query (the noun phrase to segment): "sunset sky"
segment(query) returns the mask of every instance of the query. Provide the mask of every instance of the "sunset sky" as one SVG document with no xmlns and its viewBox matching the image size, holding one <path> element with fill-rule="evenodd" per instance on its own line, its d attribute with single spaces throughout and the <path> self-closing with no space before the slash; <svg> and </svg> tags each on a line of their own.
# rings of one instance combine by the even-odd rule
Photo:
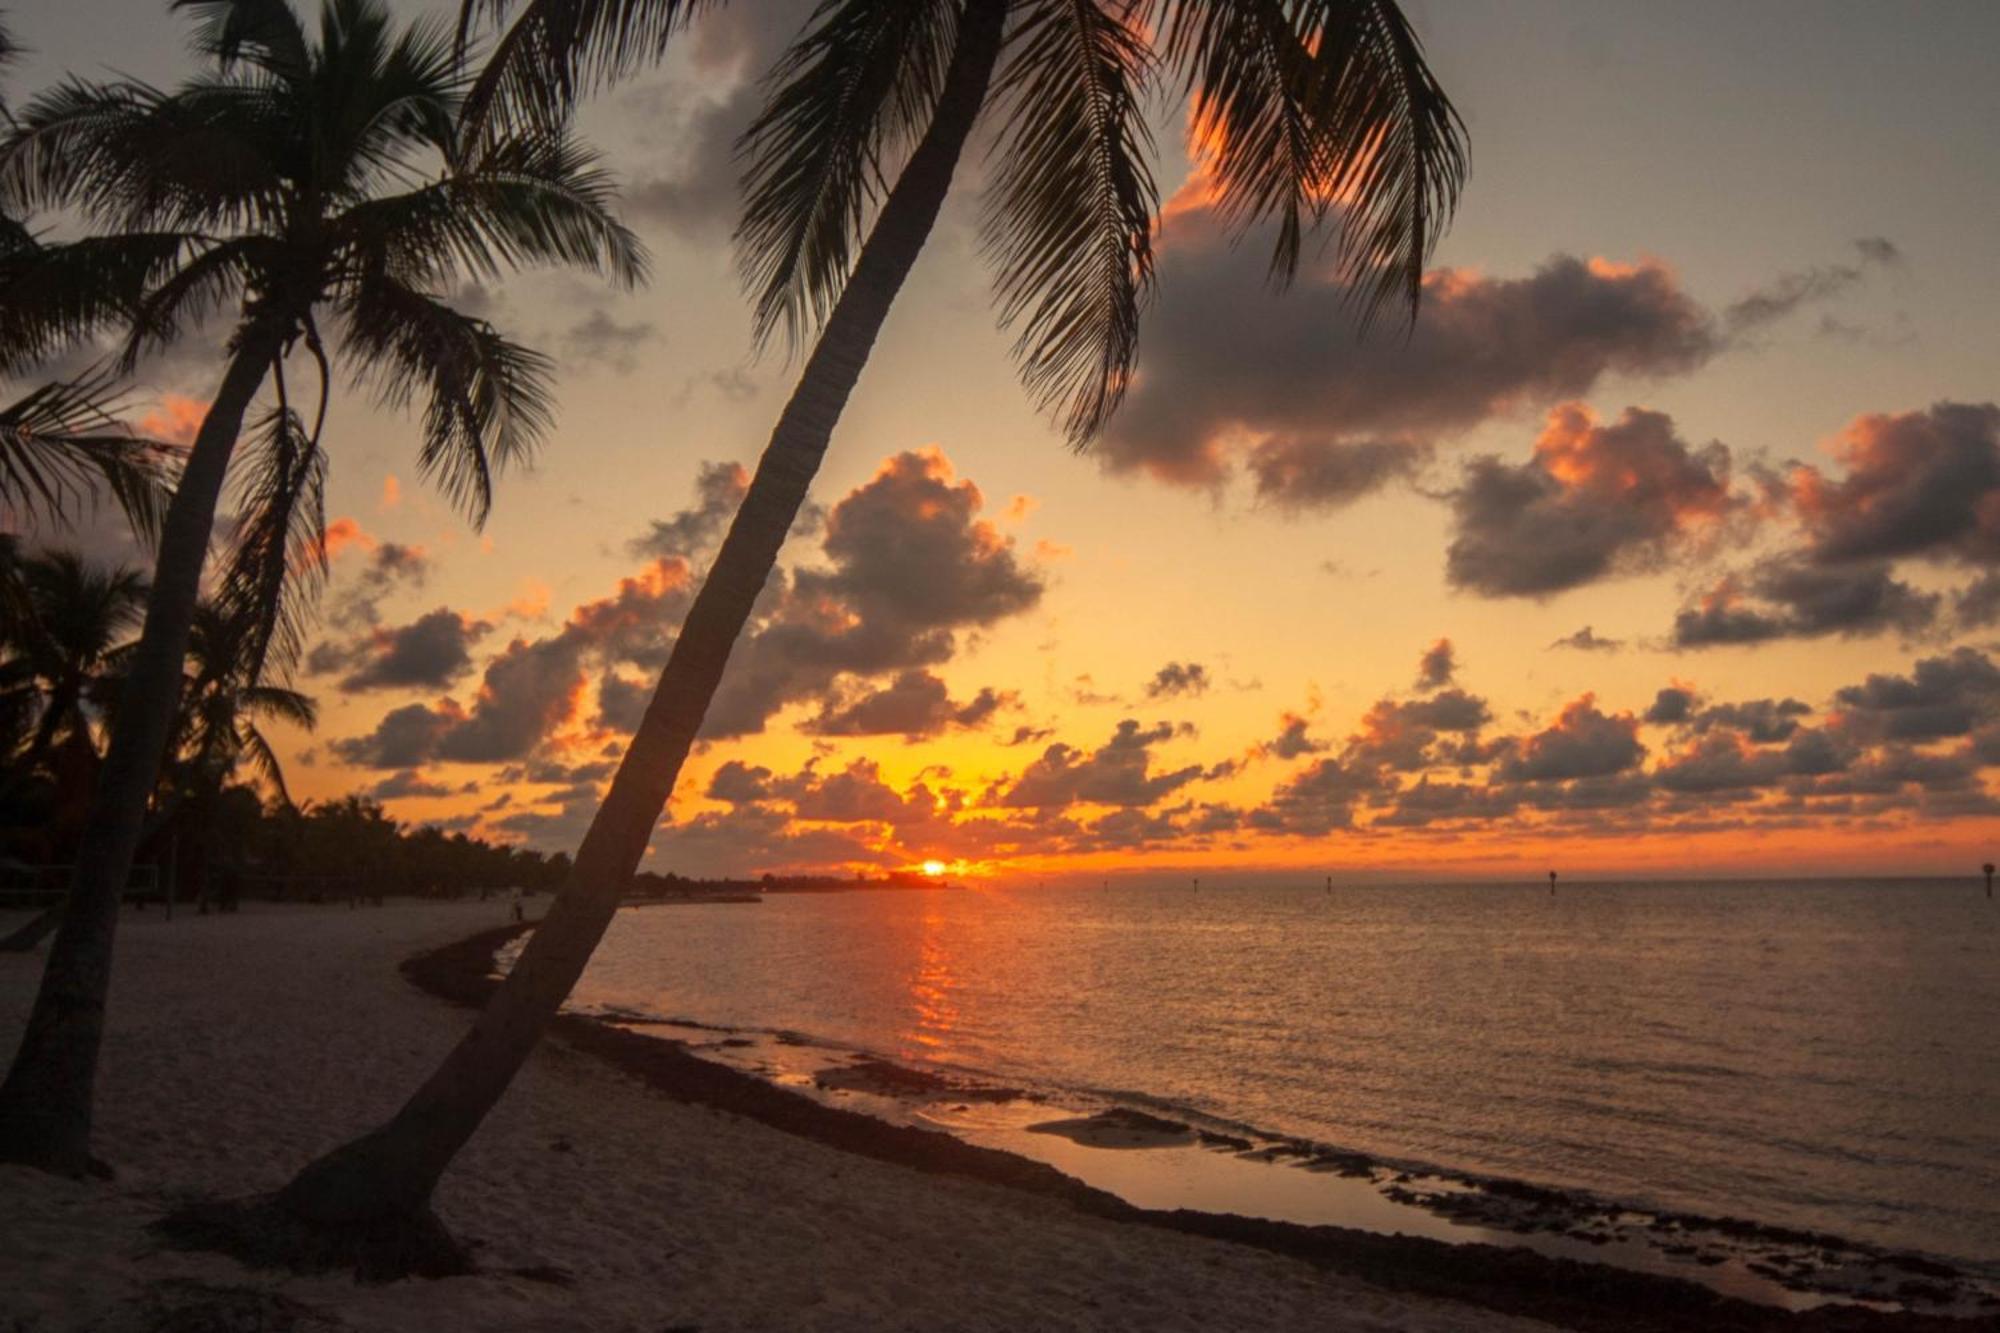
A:
<svg viewBox="0 0 2000 1333">
<path fill-rule="evenodd" d="M 1993 851 L 2000 763 L 2000 177 L 1991 171 L 2000 5 L 1931 0 L 1920 24 L 1882 3 L 1415 0 L 1406 4 L 1471 132 L 1473 174 L 1411 332 L 1384 323 L 1363 342 L 1323 266 L 1274 295 L 1256 239 L 1231 247 L 1207 209 L 1176 107 L 1159 107 L 1160 283 L 1127 405 L 1091 453 L 1072 453 L 1018 386 L 975 239 L 981 163 L 972 159 L 836 435 L 815 499 L 726 682 L 646 864 L 691 874 L 951 865 L 953 875 L 1062 879 L 1217 868 L 1341 876 L 1968 872 Z M 738 1 L 660 68 L 591 105 L 583 124 L 626 186 L 626 216 L 654 251 L 652 285 L 629 295 L 574 276 L 518 278 L 462 298 L 561 362 L 559 423 L 535 471 L 506 477 L 485 532 L 474 531 L 418 475 L 414 425 L 347 392 L 330 415 L 333 580 L 303 686 L 321 700 L 319 731 L 282 736 L 295 796 L 375 795 L 398 817 L 564 850 L 579 837 L 795 372 L 781 348 L 756 356 L 729 246 L 736 187 L 728 149 L 806 3 Z M 180 77 L 183 24 L 135 0 L 25 0 L 9 19 L 33 53 L 13 79 L 22 97 L 66 71 Z M 147 366 L 139 394 L 152 429 L 187 431 L 219 374 L 213 340 Z"/>
</svg>

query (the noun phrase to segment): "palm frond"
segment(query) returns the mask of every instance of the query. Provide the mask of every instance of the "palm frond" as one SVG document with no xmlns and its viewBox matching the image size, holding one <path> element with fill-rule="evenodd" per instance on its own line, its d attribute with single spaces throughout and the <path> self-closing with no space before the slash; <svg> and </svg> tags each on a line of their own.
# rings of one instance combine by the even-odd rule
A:
<svg viewBox="0 0 2000 1333">
<path fill-rule="evenodd" d="M 456 123 L 463 92 L 468 82 L 445 24 L 419 20 L 395 35 L 390 32 L 386 13 L 375 7 L 355 5 L 338 29 L 339 48 L 327 50 L 321 82 L 334 83 L 318 101 L 322 109 L 313 126 L 314 156 L 328 180 L 333 201 L 363 198 L 383 183 L 402 184 L 412 148 L 430 149 L 445 161 L 453 156 Z"/>
<path fill-rule="evenodd" d="M 302 653 L 328 572 L 325 548 L 325 456 L 296 411 L 281 404 L 252 426 L 248 448 L 241 453 L 236 465 L 235 502 L 240 522 L 219 586 L 216 607 L 241 640 L 237 668 L 245 681 L 260 682 L 271 665 L 288 677 Z"/>
<path fill-rule="evenodd" d="M 66 352 L 106 330 L 128 323 L 149 289 L 170 278 L 186 259 L 201 252 L 201 239 L 184 232 L 164 231 L 91 236 L 51 245 L 29 243 L 0 253 L 0 374 L 17 371 Z"/>
<path fill-rule="evenodd" d="M 284 806 L 291 809 L 294 805 L 287 786 L 281 765 L 274 750 L 262 733 L 253 723 L 244 722 L 239 737 L 242 759 L 247 761 L 254 773 L 269 783 Z"/>
<path fill-rule="evenodd" d="M 171 93 L 134 80 L 98 84 L 70 77 L 39 95 L 20 111 L 17 129 L 0 146 L 0 204 L 21 216 L 66 206 L 109 228 L 208 231 L 234 228 L 273 208 L 284 187 L 280 164 L 291 127 L 284 102 L 268 85 L 203 78 Z"/>
<path fill-rule="evenodd" d="M 247 689 L 242 697 L 245 713 L 281 720 L 309 731 L 316 728 L 318 716 L 316 701 L 310 696 L 294 689 L 267 685 L 258 685 Z"/>
<path fill-rule="evenodd" d="M 303 80 L 311 62 L 307 36 L 289 0 L 171 0 L 174 11 L 193 15 L 196 25 L 192 43 L 197 51 L 214 59 L 226 71 L 241 60 L 284 79 Z"/>
<path fill-rule="evenodd" d="M 1291 0 L 1148 0 L 1136 18 L 1157 33 L 1161 60 L 1181 74 L 1182 91 L 1190 96 L 1197 165 L 1208 172 L 1220 216 L 1239 234 L 1257 223 L 1277 220 L 1270 273 L 1279 286 L 1289 281 L 1299 262 L 1304 234 L 1326 212 L 1326 155 L 1307 104 L 1316 70 L 1299 5 Z"/>
<path fill-rule="evenodd" d="M 740 272 L 755 301 L 755 335 L 764 342 L 781 326 L 793 348 L 823 323 L 846 284 L 869 208 L 886 192 L 885 178 L 896 173 L 928 124 L 956 41 L 957 6 L 934 0 L 822 0 L 809 27 L 771 74 L 770 98 L 737 147 L 744 169 L 746 200 L 736 239 Z"/>
<path fill-rule="evenodd" d="M 1141 107 L 1151 59 L 1144 38 L 1094 0 L 1030 0 L 1020 8 L 1007 62 L 995 87 L 1007 110 L 997 150 L 1001 161 L 982 230 L 985 249 L 995 268 L 1002 326 L 1020 328 L 1014 350 L 1031 393 L 1059 416 L 1072 443 L 1081 447 L 1096 434 L 1122 397 L 1137 351 L 1140 312 L 1150 286 L 1153 268 L 1151 234 L 1159 197 L 1147 162 L 1152 146 Z"/>
<path fill-rule="evenodd" d="M 426 402 L 419 467 L 479 527 L 490 510 L 494 475 L 508 464 L 527 461 L 552 422 L 551 359 L 509 340 L 488 322 L 457 311 L 436 298 L 384 275 L 358 283 L 345 303 L 348 348 L 387 406 L 406 407 L 421 393 Z"/>
<path fill-rule="evenodd" d="M 0 502 L 16 514 L 67 525 L 101 489 L 109 492 L 143 542 L 150 546 L 157 536 L 168 493 L 171 467 L 167 450 L 136 435 L 115 416 L 120 407 L 110 372 L 101 368 L 76 379 L 41 386 L 0 409 Z"/>
<path fill-rule="evenodd" d="M 467 92 L 461 111 L 461 133 L 468 144 L 500 139 L 529 130 L 554 128 L 566 122 L 581 98 L 619 76 L 662 58 L 675 34 L 706 10 L 718 6 L 722 0 L 529 0 L 497 40 Z M 464 52 L 475 28 L 505 24 L 515 0 L 461 0 L 457 45 Z"/>
<path fill-rule="evenodd" d="M 1463 122 L 1425 60 L 1419 38 L 1393 0 L 1317 0 L 1322 14 L 1311 103 L 1316 123 L 1327 150 L 1326 190 L 1339 206 L 1339 263 L 1365 327 L 1391 299 L 1404 298 L 1413 319 L 1420 303 L 1425 264 L 1449 223 L 1470 168 Z"/>
<path fill-rule="evenodd" d="M 615 217 L 615 181 L 597 166 L 597 157 L 562 131 L 536 131 L 493 144 L 445 178 L 411 191 L 357 203 L 331 222 L 330 230 L 353 273 L 385 272 L 408 286 L 438 289 L 466 278 L 493 278 L 506 268 L 566 264 L 601 273 L 628 288 L 644 280 L 650 262 L 643 243 Z"/>
</svg>

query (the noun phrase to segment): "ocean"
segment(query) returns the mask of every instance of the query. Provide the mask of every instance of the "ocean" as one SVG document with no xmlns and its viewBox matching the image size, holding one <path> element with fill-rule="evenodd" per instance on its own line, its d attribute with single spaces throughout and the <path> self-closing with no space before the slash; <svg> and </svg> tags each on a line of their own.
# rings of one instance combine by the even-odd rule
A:
<svg viewBox="0 0 2000 1333">
<path fill-rule="evenodd" d="M 1029 1151 L 1143 1201 L 1397 1228 L 1355 1202 L 1355 1185 L 1406 1195 L 1427 1180 L 1521 1182 L 1607 1203 L 1604 1237 L 1565 1232 L 1629 1258 L 1620 1210 L 1733 1219 L 1939 1258 L 1987 1281 L 2000 1279 L 2000 908 L 1969 881 L 1796 881 L 1515 885 L 1236 886 L 1208 871 L 1198 892 L 1186 880 L 1043 889 L 1031 887 L 768 895 L 762 904 L 647 907 L 621 912 L 578 989 L 572 1007 L 602 1014 L 686 1021 L 783 1040 L 730 1044 L 733 1062 L 838 1097 L 812 1071 L 860 1052 L 964 1086 L 1023 1090 L 1009 1106 L 939 1095 L 915 1114 L 971 1137 Z M 1185 1154 L 1186 1169 L 1134 1173 L 1133 1159 L 1019 1131 L 1054 1107 L 1084 1115 L 1115 1105 L 1272 1145 L 1294 1140 L 1384 1164 L 1340 1195 L 1326 1176 L 1320 1203 L 1301 1204 L 1268 1167 L 1220 1173 Z M 1811 1297 L 1803 1266 L 1833 1267 L 1821 1257 L 1766 1258 L 1771 1282 Z M 1709 1259 L 1686 1245 L 1689 1271 L 1756 1269 L 1756 1253 Z M 1412 1229 L 1450 1235 L 1464 1215 Z"/>
</svg>

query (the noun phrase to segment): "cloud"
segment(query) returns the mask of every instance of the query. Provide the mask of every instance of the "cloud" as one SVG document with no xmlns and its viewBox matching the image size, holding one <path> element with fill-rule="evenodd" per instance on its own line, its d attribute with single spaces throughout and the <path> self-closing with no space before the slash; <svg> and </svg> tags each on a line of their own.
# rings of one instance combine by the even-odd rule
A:
<svg viewBox="0 0 2000 1333">
<path fill-rule="evenodd" d="M 1936 622 L 1941 599 L 1894 578 L 1886 562 L 1822 568 L 1795 556 L 1778 556 L 1761 563 L 1746 582 L 1732 575 L 1720 581 L 1698 602 L 1677 612 L 1672 631 L 1673 646 L 1690 649 L 1762 643 L 1781 638 L 1856 637 L 1892 632 L 1918 634 Z"/>
<path fill-rule="evenodd" d="M 1133 807 L 1149 806 L 1202 776 L 1203 766 L 1198 764 L 1157 772 L 1152 768 L 1152 748 L 1175 738 L 1180 730 L 1167 722 L 1144 728 L 1134 719 L 1121 720 L 1109 741 L 1094 751 L 1084 752 L 1063 743 L 1052 744 L 1000 793 L 993 803 L 1009 807 L 1064 807 L 1077 803 Z"/>
<path fill-rule="evenodd" d="M 1672 419 L 1659 412 L 1629 407 L 1615 423 L 1601 424 L 1585 405 L 1570 402 L 1551 411 L 1530 460 L 1516 467 L 1489 455 L 1468 462 L 1463 483 L 1451 498 L 1454 535 L 1447 552 L 1447 579 L 1454 587 L 1491 597 L 1541 597 L 1614 575 L 1658 569 L 1673 552 L 1732 512 L 1729 452 L 1718 442 L 1693 450 L 1675 434 Z"/>
<path fill-rule="evenodd" d="M 1285 713 L 1281 719 L 1281 728 L 1278 736 L 1260 746 L 1262 753 L 1277 759 L 1286 760 L 1326 751 L 1330 745 L 1308 736 L 1309 718 L 1293 713 Z"/>
<path fill-rule="evenodd" d="M 1965 736 L 2000 716 L 2000 668 L 1977 649 L 1962 647 L 1947 655 L 1919 660 L 1908 676 L 1870 674 L 1862 684 L 1839 689 L 1834 700 L 1858 734 L 1871 739 L 1894 741 L 1920 741 Z"/>
<path fill-rule="evenodd" d="M 597 309 L 584 319 L 573 325 L 561 335 L 561 343 L 566 359 L 572 363 L 588 366 L 602 366 L 620 374 L 628 374 L 638 367 L 638 350 L 658 335 L 657 327 L 647 320 L 620 325 L 604 309 Z"/>
<path fill-rule="evenodd" d="M 1440 638 L 1420 656 L 1416 684 L 1419 690 L 1427 691 L 1439 689 L 1453 682 L 1456 666 L 1454 648 L 1449 638 Z"/>
<path fill-rule="evenodd" d="M 1517 752 L 1500 764 L 1498 773 L 1504 780 L 1540 783 L 1615 776 L 1639 766 L 1647 751 L 1637 736 L 1638 720 L 1629 714 L 1607 715 L 1596 708 L 1594 695 L 1586 694 L 1566 705 L 1553 725 L 1524 739 Z"/>
<path fill-rule="evenodd" d="M 1037 604 L 1043 584 L 1017 560 L 1013 542 L 980 516 L 984 498 L 971 482 L 957 479 L 943 454 L 933 449 L 896 455 L 830 512 L 821 538 L 827 567 L 774 573 L 735 652 L 703 733 L 710 738 L 759 731 L 775 712 L 793 702 L 819 701 L 819 724 L 833 734 L 879 734 L 861 729 L 912 720 L 908 710 L 931 686 L 923 671 L 952 657 L 959 631 L 983 628 Z M 486 664 L 478 691 L 467 706 L 448 700 L 431 707 L 432 725 L 421 729 L 402 709 L 384 719 L 376 734 L 339 743 L 334 752 L 356 764 L 403 768 L 431 759 L 488 764 L 523 759 L 567 730 L 580 739 L 636 721 L 652 689 L 617 673 L 624 665 L 658 673 L 696 591 L 693 569 L 685 555 L 660 555 L 602 599 L 578 605 L 558 632 L 538 639 L 516 638 Z M 697 481 L 697 506 L 655 527 L 639 543 L 650 551 L 697 546 L 712 538 L 740 480 L 730 469 L 707 467 Z M 942 717 L 949 726 L 980 726 L 1012 697 L 987 689 L 968 701 L 945 701 Z M 898 677 L 881 689 L 851 683 L 881 676 Z M 586 709 L 593 678 L 597 684 L 597 709 Z M 846 678 L 850 694 L 834 693 Z"/>
<path fill-rule="evenodd" d="M 1899 268 L 1904 260 L 1898 248 L 1884 237 L 1862 237 L 1853 243 L 1857 257 L 1854 263 L 1818 265 L 1777 275 L 1775 279 L 1724 309 L 1723 321 L 1733 336 L 1751 333 L 1784 319 L 1803 306 L 1832 299 L 1862 282 L 1871 268 Z"/>
<path fill-rule="evenodd" d="M 629 543 L 632 553 L 650 558 L 679 557 L 694 561 L 714 547 L 739 508 L 750 484 L 750 473 L 737 463 L 703 462 L 699 468 L 696 481 L 697 503 L 667 520 L 654 520 L 647 534 Z"/>
<path fill-rule="evenodd" d="M 1264 439 L 1250 449 L 1246 460 L 1258 497 L 1282 508 L 1296 510 L 1337 508 L 1381 489 L 1393 481 L 1411 479 L 1429 459 L 1433 450 L 1426 443 L 1392 440 L 1343 440 L 1288 437 Z"/>
<path fill-rule="evenodd" d="M 1527 278 L 1495 279 L 1464 270 L 1437 270 L 1426 278 L 1423 314 L 1406 338 L 1382 332 L 1359 338 L 1350 292 L 1324 268 L 1304 273 L 1282 298 L 1255 299 L 1266 286 L 1266 258 L 1256 244 L 1235 244 L 1211 209 L 1178 210 L 1165 225 L 1159 259 L 1161 299 L 1149 318 L 1136 380 L 1099 451 L 1105 467 L 1182 485 L 1212 487 L 1228 480 L 1236 455 L 1247 452 L 1263 498 L 1296 506 L 1343 502 L 1414 467 L 1418 449 L 1514 411 L 1589 393 L 1608 374 L 1658 376 L 1683 374 L 1707 361 L 1722 345 L 1711 320 L 1664 266 L 1554 256 Z"/>
<path fill-rule="evenodd" d="M 353 631 L 377 626 L 381 619 L 381 604 L 392 596 L 422 589 L 428 581 L 434 563 L 421 546 L 385 541 L 368 546 L 368 558 L 329 600 L 328 619 L 337 628 Z"/>
<path fill-rule="evenodd" d="M 1806 532 L 1808 555 L 1819 564 L 1916 556 L 1983 566 L 2000 565 L 2000 405 L 1942 402 L 1922 412 L 1865 415 L 1852 423 L 1835 442 L 1832 449 L 1847 471 L 1837 481 L 1810 467 L 1797 467 L 1791 477 L 1791 498 Z"/>
<path fill-rule="evenodd" d="M 1588 652 L 1604 652 L 1609 653 L 1621 651 L 1625 645 L 1622 640 L 1606 638 L 1595 633 L 1592 626 L 1586 625 L 1571 634 L 1558 639 L 1549 645 L 1551 649 L 1569 649 Z"/>
<path fill-rule="evenodd" d="M 965 702 L 951 700 L 946 682 L 926 670 L 914 669 L 898 673 L 888 684 L 879 688 L 865 687 L 845 697 L 827 697 L 817 715 L 803 726 L 808 733 L 826 736 L 897 735 L 910 742 L 951 730 L 981 727 L 1002 708 L 1016 702 L 1016 696 L 987 687 Z"/>
<path fill-rule="evenodd" d="M 366 788 L 365 795 L 377 800 L 386 800 L 408 798 L 433 798 L 454 795 L 451 788 L 425 779 L 415 769 L 405 769 Z"/>
<path fill-rule="evenodd" d="M 383 716 L 371 732 L 357 737 L 332 740 L 327 748 L 343 763 L 373 769 L 409 769 L 428 763 L 435 757 L 439 740 L 459 719 L 458 711 L 450 707 L 433 708 L 420 702 L 393 709 Z"/>
<path fill-rule="evenodd" d="M 432 760 L 493 764 L 527 757 L 565 725 L 580 720 L 590 667 L 629 663 L 658 668 L 692 594 L 692 575 L 684 561 L 660 560 L 620 582 L 611 596 L 578 606 L 558 633 L 534 641 L 517 637 L 486 665 L 479 689 L 468 709 L 448 700 L 435 706 L 412 705 L 431 716 L 430 726 L 420 728 L 405 708 L 386 715 L 373 735 L 333 744 L 335 753 L 348 762 L 374 767 L 406 767 Z"/>
<path fill-rule="evenodd" d="M 955 654 L 958 632 L 988 627 L 1037 606 L 1045 585 L 1018 559 L 1014 541 L 981 515 L 985 498 L 972 482 L 958 479 L 942 451 L 930 448 L 897 454 L 829 511 L 821 543 L 829 568 L 795 570 L 788 584 L 766 586 L 767 610 L 739 644 L 703 731 L 710 738 L 759 732 L 787 704 L 823 696 L 842 675 L 869 677 L 939 665 Z"/>
<path fill-rule="evenodd" d="M 1206 668 L 1199 663 L 1171 661 L 1158 670 L 1145 689 L 1146 698 L 1154 700 L 1175 697 L 1196 697 L 1206 692 L 1212 683 Z"/>
<path fill-rule="evenodd" d="M 416 688 L 442 689 L 471 669 L 470 649 L 493 627 L 487 622 L 468 618 L 442 606 L 408 624 L 388 629 L 377 628 L 346 644 L 322 642 L 309 653 L 306 666 L 311 675 L 346 671 L 338 685 L 344 693 Z"/>
</svg>

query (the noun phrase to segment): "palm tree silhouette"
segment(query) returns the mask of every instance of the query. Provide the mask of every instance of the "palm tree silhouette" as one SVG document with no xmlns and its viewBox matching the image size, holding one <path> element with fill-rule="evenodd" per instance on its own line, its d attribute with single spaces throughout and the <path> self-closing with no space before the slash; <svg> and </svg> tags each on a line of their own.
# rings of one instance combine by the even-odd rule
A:
<svg viewBox="0 0 2000 1333">
<path fill-rule="evenodd" d="M 0 1157 L 72 1174 L 87 1170 L 92 1089 L 121 888 L 126 880 L 167 745 L 217 500 L 247 414 L 268 379 L 278 402 L 267 426 L 317 442 L 333 357 L 343 355 L 389 406 L 423 406 L 420 466 L 477 524 L 486 517 L 495 471 L 530 452 L 549 422 L 548 361 L 444 299 L 463 281 L 530 264 L 577 264 L 631 284 L 644 275 L 644 251 L 610 213 L 611 183 L 558 124 L 476 144 L 461 140 L 458 119 L 467 82 L 447 31 L 421 23 L 396 30 L 379 0 L 325 0 L 313 34 L 285 0 L 175 0 L 197 19 L 195 48 L 209 68 L 172 92 L 133 81 L 61 83 L 26 105 L 0 151 L 0 199 L 13 217 L 66 207 L 92 227 L 85 238 L 43 247 L 13 280 L 0 322 L 0 357 L 29 358 L 116 329 L 124 369 L 226 303 L 237 308 L 223 376 L 193 442 L 163 522 L 157 569 L 65 911 L 19 1052 L 0 1091 Z M 311 416 L 293 406 L 285 364 L 296 349 L 317 369 L 319 394 Z"/>
<path fill-rule="evenodd" d="M 557 899 L 473 1030 L 388 1124 L 309 1165 L 276 1199 L 292 1217 L 330 1228 L 408 1223 L 415 1241 L 442 1236 L 427 1205 L 436 1181 L 506 1087 L 581 973 L 637 868 L 754 601 L 765 584 L 892 303 L 929 237 L 968 139 L 983 111 L 998 118 L 998 160 L 982 233 L 1002 323 L 1018 332 L 1014 350 L 1027 386 L 1079 448 L 1093 438 L 1118 404 L 1136 359 L 1139 312 L 1151 289 L 1157 194 L 1147 164 L 1146 91 L 1168 72 L 1189 92 L 1216 148 L 1211 170 L 1221 209 L 1240 228 L 1274 224 L 1273 275 L 1289 278 L 1312 226 L 1331 221 L 1342 243 L 1337 255 L 1365 316 L 1399 294 L 1415 309 L 1424 261 L 1452 209 L 1465 169 L 1461 125 L 1424 62 L 1417 39 L 1392 0 L 824 0 L 775 72 L 768 102 L 742 142 L 748 196 L 736 240 L 761 339 L 815 340 L 727 536 L 680 630 L 660 682 Z M 696 0 L 528 0 L 501 39 L 469 101 L 468 119 L 498 138 L 561 112 L 587 90 L 658 55 L 703 4 Z M 466 0 L 460 24 L 512 12 L 510 0 Z"/>
<path fill-rule="evenodd" d="M 7 643 L 7 661 L 0 665 L 0 690 L 29 695 L 37 719 L 18 762 L 23 771 L 46 763 L 61 737 L 80 737 L 95 750 L 87 705 L 101 703 L 120 645 L 141 620 L 147 590 L 144 578 L 134 569 L 95 566 L 74 551 L 54 550 L 20 560 L 18 576 L 25 592 L 30 615 L 16 626 Z"/>
</svg>

